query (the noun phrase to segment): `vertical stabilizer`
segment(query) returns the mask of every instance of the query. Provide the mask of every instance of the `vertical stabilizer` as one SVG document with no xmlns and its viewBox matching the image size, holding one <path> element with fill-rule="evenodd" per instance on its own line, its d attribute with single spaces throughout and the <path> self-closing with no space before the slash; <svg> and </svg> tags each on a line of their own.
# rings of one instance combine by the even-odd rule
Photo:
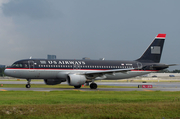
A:
<svg viewBox="0 0 180 119">
<path fill-rule="evenodd" d="M 150 62 L 159 63 L 161 58 L 163 47 L 166 35 L 167 34 L 158 34 L 150 45 L 144 53 L 138 60 L 137 58 L 137 61 L 144 62 Z"/>
</svg>

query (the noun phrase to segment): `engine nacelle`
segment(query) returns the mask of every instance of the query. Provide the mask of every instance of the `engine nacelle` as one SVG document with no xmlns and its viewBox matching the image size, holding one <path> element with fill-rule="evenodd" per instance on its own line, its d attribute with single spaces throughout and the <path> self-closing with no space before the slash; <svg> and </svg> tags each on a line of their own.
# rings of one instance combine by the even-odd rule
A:
<svg viewBox="0 0 180 119">
<path fill-rule="evenodd" d="M 87 80 L 85 76 L 84 75 L 70 74 L 67 76 L 67 81 L 69 85 L 74 86 L 78 86 L 83 85 L 86 81 Z"/>
<path fill-rule="evenodd" d="M 60 84 L 60 83 L 65 81 L 66 80 L 58 79 L 44 79 L 45 84 L 48 85 L 53 85 Z"/>
</svg>

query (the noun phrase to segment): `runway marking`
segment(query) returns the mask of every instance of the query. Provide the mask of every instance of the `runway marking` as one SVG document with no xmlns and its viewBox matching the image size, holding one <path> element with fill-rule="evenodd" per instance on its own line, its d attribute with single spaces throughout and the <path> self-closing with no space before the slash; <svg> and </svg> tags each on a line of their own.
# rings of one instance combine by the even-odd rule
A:
<svg viewBox="0 0 180 119">
<path fill-rule="evenodd" d="M 77 91 L 85 92 L 86 91 L 75 89 L 72 90 Z"/>
<path fill-rule="evenodd" d="M 0 89 L 0 91 L 6 91 L 8 90 Z"/>
</svg>

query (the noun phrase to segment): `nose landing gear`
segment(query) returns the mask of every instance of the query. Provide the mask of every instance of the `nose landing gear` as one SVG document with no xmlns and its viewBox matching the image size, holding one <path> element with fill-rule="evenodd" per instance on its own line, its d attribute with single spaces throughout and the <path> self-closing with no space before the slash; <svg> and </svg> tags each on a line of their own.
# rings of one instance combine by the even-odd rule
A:
<svg viewBox="0 0 180 119">
<path fill-rule="evenodd" d="M 31 79 L 27 79 L 27 81 L 26 88 L 30 88 L 32 86 L 30 85 Z"/>
</svg>

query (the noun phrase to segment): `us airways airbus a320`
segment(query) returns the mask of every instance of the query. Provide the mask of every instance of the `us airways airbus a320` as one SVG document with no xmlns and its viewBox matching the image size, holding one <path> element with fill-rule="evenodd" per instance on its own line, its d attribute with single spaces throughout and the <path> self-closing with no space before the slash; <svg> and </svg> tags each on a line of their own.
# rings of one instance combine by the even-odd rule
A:
<svg viewBox="0 0 180 119">
<path fill-rule="evenodd" d="M 9 67 L 5 69 L 5 74 L 12 77 L 19 78 L 23 78 L 27 79 L 27 81 L 26 88 L 30 88 L 30 83 L 31 79 L 43 79 L 45 83 L 45 84 L 50 85 L 61 84 L 59 83 L 67 81 L 70 86 L 74 86 L 76 88 L 80 88 L 83 84 L 91 82 L 90 87 L 92 89 L 96 89 L 98 85 L 94 82 L 97 80 L 115 80 L 134 77 L 147 74 L 153 72 L 157 72 L 157 71 L 165 69 L 173 65 L 168 65 L 159 63 L 160 61 L 166 34 L 158 34 L 150 45 L 144 53 L 139 59 L 132 61 L 114 60 L 116 61 L 110 60 L 84 60 L 62 59 L 52 59 L 54 60 L 46 59 L 28 59 L 20 60 L 15 62 Z"/>
</svg>

